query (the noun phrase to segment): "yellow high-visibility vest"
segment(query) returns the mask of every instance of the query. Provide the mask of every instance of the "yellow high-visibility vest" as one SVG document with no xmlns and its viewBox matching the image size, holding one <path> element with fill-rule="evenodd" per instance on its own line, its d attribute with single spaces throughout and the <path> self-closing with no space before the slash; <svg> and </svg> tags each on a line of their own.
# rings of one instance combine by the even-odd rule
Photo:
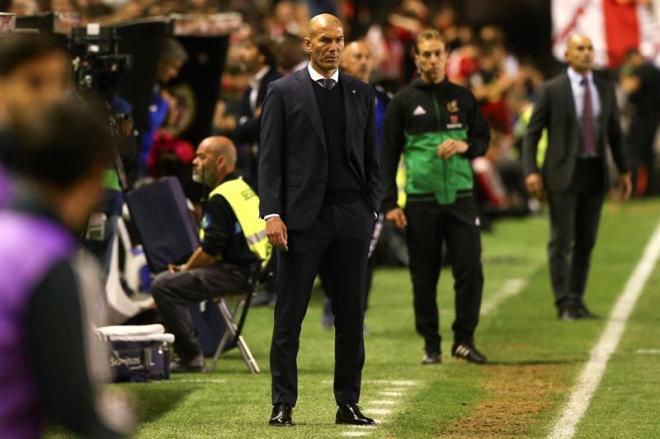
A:
<svg viewBox="0 0 660 439">
<path fill-rule="evenodd" d="M 542 132 L 541 138 L 539 139 L 536 159 L 537 165 L 540 169 L 543 165 L 548 145 L 548 131 L 545 127 Z M 533 105 L 529 105 L 523 112 L 520 116 L 520 121 L 525 128 L 521 130 L 523 134 L 523 136 L 531 119 L 533 111 Z"/>
<path fill-rule="evenodd" d="M 247 183 L 240 177 L 220 184 L 209 194 L 209 199 L 216 195 L 221 195 L 227 200 L 236 216 L 249 248 L 262 262 L 262 266 L 266 265 L 270 258 L 272 253 L 272 247 L 267 238 L 264 220 L 259 217 L 259 199 L 257 195 Z M 204 239 L 204 230 L 200 229 L 200 239 Z"/>
</svg>

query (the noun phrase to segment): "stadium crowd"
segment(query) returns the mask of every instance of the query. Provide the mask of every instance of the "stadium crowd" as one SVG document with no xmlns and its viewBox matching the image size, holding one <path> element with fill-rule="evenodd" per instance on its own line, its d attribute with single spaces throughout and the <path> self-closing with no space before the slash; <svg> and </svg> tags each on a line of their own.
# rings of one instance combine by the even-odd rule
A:
<svg viewBox="0 0 660 439">
<path fill-rule="evenodd" d="M 473 162 L 482 214 L 487 219 L 505 215 L 522 215 L 538 210 L 537 201 L 529 198 L 524 188 L 520 156 L 521 141 L 538 89 L 557 69 L 539 68 L 539 60 L 529 56 L 520 58 L 513 54 L 503 29 L 490 25 L 476 27 L 462 21 L 451 2 L 426 2 L 419 0 L 375 2 L 357 0 L 340 2 L 315 0 L 301 1 L 286 0 L 245 2 L 240 0 L 141 1 L 62 1 L 12 0 L 0 5 L 0 9 L 23 15 L 31 15 L 51 11 L 80 13 L 82 23 L 95 22 L 109 25 L 141 17 L 161 16 L 173 13 L 206 14 L 231 11 L 240 13 L 243 19 L 242 26 L 231 34 L 225 67 L 220 79 L 222 92 L 214 114 L 214 133 L 231 136 L 239 148 L 239 168 L 247 174 L 254 173 L 256 147 L 243 125 L 247 117 L 244 96 L 264 62 L 283 76 L 294 71 L 308 62 L 302 46 L 309 18 L 322 11 L 336 14 L 345 21 L 347 41 L 363 39 L 369 44 L 374 65 L 370 81 L 393 94 L 417 75 L 412 55 L 412 44 L 417 34 L 428 26 L 438 29 L 449 48 L 447 76 L 453 82 L 467 87 L 474 93 L 491 128 L 492 139 L 487 155 Z M 657 93 L 650 92 L 658 79 L 657 69 L 637 52 L 631 51 L 622 65 L 610 74 L 620 78 L 620 98 L 623 103 L 624 126 L 630 126 L 628 140 L 635 162 L 635 194 L 639 196 L 657 194 L 655 154 L 653 145 L 660 105 Z M 258 50 L 265 61 L 253 61 L 254 41 L 259 41 Z M 177 108 L 171 108 L 167 119 L 173 124 L 177 118 Z M 180 152 L 181 158 L 191 167 L 192 155 Z M 161 136 L 156 136 L 155 149 L 168 141 Z M 152 165 L 151 174 L 161 175 Z M 167 99 L 175 107 L 175 100 Z M 162 132 L 170 132 L 165 125 Z"/>
</svg>

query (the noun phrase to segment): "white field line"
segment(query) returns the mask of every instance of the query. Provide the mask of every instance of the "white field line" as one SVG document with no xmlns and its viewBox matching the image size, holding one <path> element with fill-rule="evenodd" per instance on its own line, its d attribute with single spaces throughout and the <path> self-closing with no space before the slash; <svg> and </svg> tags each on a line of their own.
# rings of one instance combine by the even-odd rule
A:
<svg viewBox="0 0 660 439">
<path fill-rule="evenodd" d="M 646 354 L 655 355 L 660 354 L 660 349 L 640 349 L 635 352 L 638 354 Z"/>
<path fill-rule="evenodd" d="M 381 392 L 378 392 L 379 398 L 369 401 L 363 412 L 370 416 L 377 416 L 376 425 L 368 426 L 354 426 L 353 429 L 340 433 L 345 437 L 363 437 L 370 436 L 378 426 L 388 422 L 388 417 L 392 415 L 395 406 L 402 402 L 403 396 L 419 382 L 408 380 L 399 380 L 395 381 L 385 380 L 365 380 L 365 382 L 381 386 L 385 386 Z M 382 397 L 387 395 L 387 399 Z"/>
<path fill-rule="evenodd" d="M 391 414 L 393 410 L 388 409 L 376 408 L 369 408 L 364 411 L 367 413 L 373 415 L 387 416 Z"/>
<path fill-rule="evenodd" d="M 395 387 L 410 387 L 418 385 L 418 381 L 412 380 L 362 380 L 362 383 L 370 384 L 385 385 Z M 333 380 L 322 380 L 322 384 L 333 384 Z"/>
<path fill-rule="evenodd" d="M 643 290 L 645 284 L 653 270 L 660 254 L 660 224 L 658 224 L 641 257 L 611 313 L 606 327 L 600 339 L 591 352 L 590 358 L 578 379 L 576 387 L 549 437 L 555 439 L 572 438 L 575 434 L 577 425 L 586 412 L 591 399 L 601 380 L 611 354 L 616 350 L 630 315 Z"/>
<path fill-rule="evenodd" d="M 387 406 L 392 406 L 397 404 L 397 402 L 393 400 L 372 400 L 367 403 L 368 406 L 380 405 Z"/>
<path fill-rule="evenodd" d="M 508 299 L 520 293 L 523 288 L 527 285 L 526 279 L 518 278 L 513 278 L 506 281 L 502 287 L 481 306 L 481 316 L 485 315 L 491 312 L 495 309 L 502 303 Z"/>
<path fill-rule="evenodd" d="M 401 397 L 402 395 L 402 393 L 397 391 L 383 391 L 379 393 L 379 395 L 391 397 Z"/>
<path fill-rule="evenodd" d="M 153 380 L 149 382 L 154 383 L 182 383 L 203 384 L 222 384 L 228 381 L 225 379 L 172 379 L 170 380 Z"/>
<path fill-rule="evenodd" d="M 384 384 L 396 387 L 409 387 L 414 386 L 418 384 L 418 382 L 413 380 L 365 380 L 364 382 L 372 384 Z"/>
</svg>

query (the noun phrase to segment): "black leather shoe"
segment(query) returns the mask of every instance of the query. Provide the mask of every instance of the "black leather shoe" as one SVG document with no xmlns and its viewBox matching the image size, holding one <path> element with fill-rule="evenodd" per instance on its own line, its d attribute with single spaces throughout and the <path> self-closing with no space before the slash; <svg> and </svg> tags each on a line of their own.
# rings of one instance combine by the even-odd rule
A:
<svg viewBox="0 0 660 439">
<path fill-rule="evenodd" d="M 354 403 L 346 403 L 338 406 L 338 410 L 336 416 L 336 424 L 365 425 L 371 425 L 376 424 L 374 420 L 362 414 L 360 407 Z"/>
<path fill-rule="evenodd" d="M 598 316 L 592 313 L 584 304 L 580 304 L 577 308 L 577 311 L 579 318 L 584 319 L 598 319 Z"/>
<path fill-rule="evenodd" d="M 274 403 L 271 416 L 269 420 L 269 425 L 274 426 L 293 426 L 292 413 L 292 406 L 287 403 Z"/>
<path fill-rule="evenodd" d="M 189 361 L 174 360 L 170 362 L 170 373 L 197 373 L 205 371 L 205 361 L 203 355 L 200 355 Z"/>
<path fill-rule="evenodd" d="M 422 365 L 426 365 L 439 364 L 442 362 L 441 355 L 440 353 L 431 353 L 425 352 L 424 356 L 421 363 Z"/>
<path fill-rule="evenodd" d="M 575 306 L 563 306 L 558 309 L 558 319 L 565 321 L 571 321 L 576 320 L 582 318 L 579 308 Z"/>
<path fill-rule="evenodd" d="M 459 359 L 463 359 L 469 362 L 477 364 L 485 364 L 487 360 L 486 356 L 479 352 L 474 345 L 466 343 L 462 343 L 456 344 L 452 347 L 452 355 Z"/>
</svg>

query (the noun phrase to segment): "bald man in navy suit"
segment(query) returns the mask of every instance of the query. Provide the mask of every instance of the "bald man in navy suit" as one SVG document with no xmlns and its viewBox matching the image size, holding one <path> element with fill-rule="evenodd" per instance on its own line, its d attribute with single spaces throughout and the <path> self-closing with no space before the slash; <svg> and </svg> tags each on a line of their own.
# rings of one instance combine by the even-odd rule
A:
<svg viewBox="0 0 660 439">
<path fill-rule="evenodd" d="M 369 85 L 338 70 L 344 43 L 343 26 L 337 18 L 327 13 L 312 18 L 304 45 L 311 59 L 308 67 L 272 83 L 264 103 L 261 134 L 261 152 L 259 164 L 259 191 L 261 199 L 261 215 L 266 219 L 268 239 L 280 250 L 279 281 L 271 352 L 272 396 L 273 410 L 269 424 L 274 425 L 292 425 L 292 409 L 297 399 L 297 357 L 301 325 L 307 309 L 314 280 L 322 264 L 333 282 L 333 312 L 335 316 L 335 357 L 334 394 L 338 409 L 335 421 L 339 424 L 369 425 L 375 422 L 362 414 L 358 405 L 364 359 L 363 329 L 366 271 L 369 243 L 379 207 L 380 191 L 380 176 L 377 146 L 374 91 Z"/>
</svg>

